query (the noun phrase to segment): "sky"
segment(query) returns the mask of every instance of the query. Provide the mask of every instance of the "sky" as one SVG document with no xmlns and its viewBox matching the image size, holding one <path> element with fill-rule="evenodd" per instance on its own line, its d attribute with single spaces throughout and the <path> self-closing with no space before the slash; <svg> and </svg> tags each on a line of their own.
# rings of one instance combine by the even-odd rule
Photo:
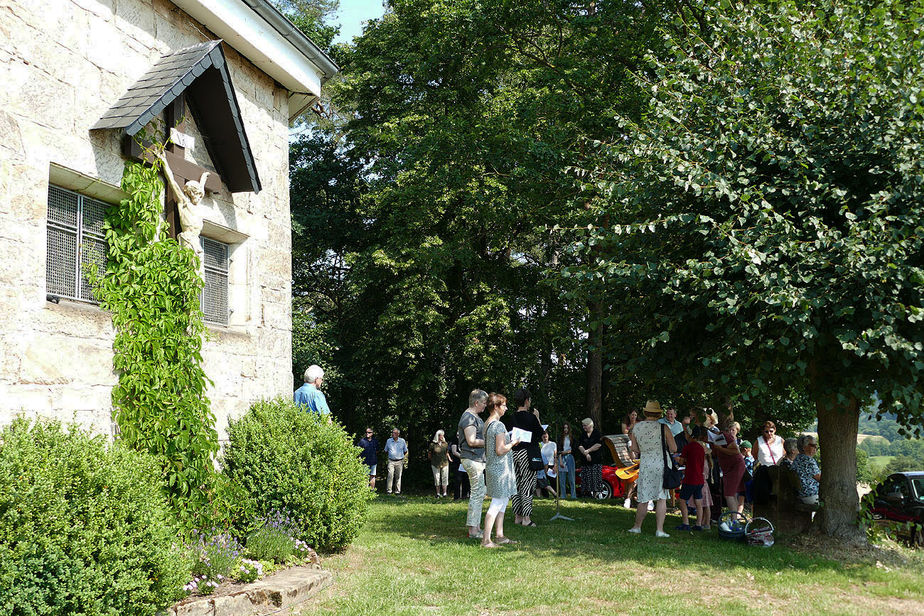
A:
<svg viewBox="0 0 924 616">
<path fill-rule="evenodd" d="M 384 12 L 384 0 L 340 0 L 340 6 L 337 16 L 337 20 L 341 26 L 341 30 L 334 42 L 348 42 L 362 33 L 362 22 L 381 17 Z"/>
</svg>

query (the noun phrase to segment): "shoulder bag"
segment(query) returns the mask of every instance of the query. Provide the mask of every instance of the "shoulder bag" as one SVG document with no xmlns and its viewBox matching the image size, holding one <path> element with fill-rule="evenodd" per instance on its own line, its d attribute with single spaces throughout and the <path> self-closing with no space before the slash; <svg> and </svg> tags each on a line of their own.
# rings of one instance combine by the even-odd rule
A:
<svg viewBox="0 0 924 616">
<path fill-rule="evenodd" d="M 667 451 L 664 433 L 665 425 L 659 424 L 662 448 L 663 452 L 669 462 L 665 462 L 662 484 L 663 489 L 672 490 L 677 488 L 682 484 L 683 472 L 677 468 L 675 460 Z"/>
</svg>

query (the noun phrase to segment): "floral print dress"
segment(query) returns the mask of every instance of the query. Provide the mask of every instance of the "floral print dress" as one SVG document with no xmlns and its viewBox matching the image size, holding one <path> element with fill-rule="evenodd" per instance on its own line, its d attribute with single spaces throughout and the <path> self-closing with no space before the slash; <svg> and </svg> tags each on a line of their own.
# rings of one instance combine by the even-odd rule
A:
<svg viewBox="0 0 924 616">
<path fill-rule="evenodd" d="M 634 426 L 632 431 L 640 450 L 640 467 L 637 485 L 637 499 L 639 503 L 654 501 L 668 498 L 668 490 L 663 489 L 663 476 L 665 465 L 665 455 L 661 441 L 661 434 L 662 424 L 655 421 L 641 421 Z"/>
<path fill-rule="evenodd" d="M 498 419 L 485 426 L 485 444 L 486 464 L 485 468 L 486 496 L 506 500 L 517 493 L 516 478 L 513 465 L 513 455 L 509 452 L 501 456 L 497 456 L 495 444 L 497 435 L 504 434 L 504 442 L 509 444 L 509 438 L 505 425 Z"/>
</svg>

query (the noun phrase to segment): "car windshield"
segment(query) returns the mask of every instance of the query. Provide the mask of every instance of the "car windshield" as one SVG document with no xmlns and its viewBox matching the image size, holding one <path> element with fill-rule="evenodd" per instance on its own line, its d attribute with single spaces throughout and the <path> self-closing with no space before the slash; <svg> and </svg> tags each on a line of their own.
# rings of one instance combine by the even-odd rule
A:
<svg viewBox="0 0 924 616">
<path fill-rule="evenodd" d="M 915 497 L 919 500 L 924 501 L 924 476 L 917 476 L 911 478 L 911 482 L 913 489 Z"/>
</svg>

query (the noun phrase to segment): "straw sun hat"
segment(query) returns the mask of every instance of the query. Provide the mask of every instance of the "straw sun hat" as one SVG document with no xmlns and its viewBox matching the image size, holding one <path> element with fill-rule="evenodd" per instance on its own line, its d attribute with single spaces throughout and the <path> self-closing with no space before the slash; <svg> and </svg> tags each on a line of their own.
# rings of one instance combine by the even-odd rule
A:
<svg viewBox="0 0 924 616">
<path fill-rule="evenodd" d="M 663 416 L 663 411 L 658 401 L 656 400 L 648 400 L 643 410 L 644 415 L 649 418 L 659 418 Z"/>
</svg>

